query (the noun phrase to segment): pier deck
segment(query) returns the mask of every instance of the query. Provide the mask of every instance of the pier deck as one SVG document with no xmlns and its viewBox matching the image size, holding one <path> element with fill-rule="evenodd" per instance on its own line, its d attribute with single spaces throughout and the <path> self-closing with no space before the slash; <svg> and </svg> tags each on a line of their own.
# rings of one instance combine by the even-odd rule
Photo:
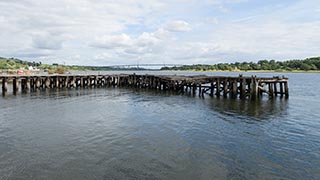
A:
<svg viewBox="0 0 320 180">
<path fill-rule="evenodd" d="M 8 84 L 12 84 L 12 91 L 15 95 L 19 92 L 26 93 L 32 91 L 55 88 L 59 89 L 66 88 L 80 88 L 125 87 L 160 90 L 163 91 L 171 91 L 184 93 L 189 92 L 195 95 L 203 96 L 207 94 L 210 96 L 238 98 L 255 100 L 265 94 L 271 98 L 278 96 L 289 98 L 288 78 L 282 77 L 273 77 L 267 78 L 252 76 L 247 77 L 240 75 L 237 77 L 215 76 L 188 76 L 166 75 L 150 75 L 124 74 L 102 75 L 67 75 L 0 75 L 0 78 L 2 94 L 4 97 L 8 92 Z"/>
</svg>

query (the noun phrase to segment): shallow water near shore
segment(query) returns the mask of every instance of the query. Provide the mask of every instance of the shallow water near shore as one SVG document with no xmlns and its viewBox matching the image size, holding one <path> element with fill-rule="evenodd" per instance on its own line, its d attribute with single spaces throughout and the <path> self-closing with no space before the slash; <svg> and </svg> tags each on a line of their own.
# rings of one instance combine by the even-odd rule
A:
<svg viewBox="0 0 320 180">
<path fill-rule="evenodd" d="M 271 99 L 266 97 L 254 102 L 246 100 L 191 96 L 186 94 L 172 94 L 163 92 L 128 89 L 109 88 L 103 89 L 53 90 L 42 91 L 25 94 L 11 95 L 0 98 L 0 179 L 138 179 L 284 179 L 320 179 L 320 96 L 318 92 L 320 88 L 320 75 L 311 73 L 254 73 L 258 76 L 268 77 L 278 75 L 289 77 L 290 99 L 279 98 Z M 225 76 L 236 76 L 240 73 L 155 72 L 135 72 L 145 74 L 175 74 L 194 75 L 203 74 Z"/>
</svg>

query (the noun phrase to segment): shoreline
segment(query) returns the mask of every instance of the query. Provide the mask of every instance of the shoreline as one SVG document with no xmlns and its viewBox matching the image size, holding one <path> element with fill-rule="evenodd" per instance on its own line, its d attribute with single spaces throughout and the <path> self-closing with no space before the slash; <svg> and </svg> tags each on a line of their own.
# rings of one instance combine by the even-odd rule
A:
<svg viewBox="0 0 320 180">
<path fill-rule="evenodd" d="M 208 70 L 202 71 L 204 70 L 199 71 L 195 70 L 162 70 L 158 69 L 158 70 L 153 69 L 135 70 L 119 70 L 115 69 L 113 70 L 71 70 L 69 74 L 73 74 L 76 72 L 113 72 L 117 71 L 130 72 L 142 72 L 146 71 L 165 72 L 189 72 L 208 73 L 308 73 L 312 74 L 311 73 L 317 74 L 320 73 L 320 70 L 303 71 L 301 70 L 284 71 L 270 70 L 256 70 L 240 71 L 242 70 L 231 71 L 225 70 L 227 71 L 219 70 Z M 41 75 L 43 71 L 33 71 L 26 73 L 19 74 L 14 71 L 16 71 L 18 70 L 9 70 L 11 73 L 0 71 L 0 75 Z M 61 75 L 65 75 L 69 73 L 62 73 L 64 74 L 59 74 Z M 52 75 L 57 74 L 59 73 L 55 73 Z"/>
<path fill-rule="evenodd" d="M 241 73 L 320 73 L 320 71 L 304 71 L 298 70 L 288 71 L 284 71 L 268 70 L 256 70 L 240 71 L 229 71 L 213 70 L 204 71 L 190 70 L 159 70 L 159 71 L 176 72 L 174 71 L 179 72 L 231 72 L 238 73 L 236 72 Z"/>
</svg>

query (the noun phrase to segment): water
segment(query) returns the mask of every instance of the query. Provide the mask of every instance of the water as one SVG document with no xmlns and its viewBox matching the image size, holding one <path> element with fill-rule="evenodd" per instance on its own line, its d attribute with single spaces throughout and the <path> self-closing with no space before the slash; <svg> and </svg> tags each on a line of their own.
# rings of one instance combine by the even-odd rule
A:
<svg viewBox="0 0 320 180">
<path fill-rule="evenodd" d="M 126 89 L 97 89 L 48 91 L 6 96 L 0 99 L 0 179 L 67 179 L 184 179 L 263 179 L 320 179 L 320 99 L 320 74 L 284 74 L 289 77 L 290 96 L 289 100 L 277 98 L 272 100 L 265 98 L 258 102 L 207 97 L 203 98 L 150 91 Z M 210 75 L 239 75 L 236 73 L 206 73 Z M 174 74 L 202 74 L 200 73 L 170 72 Z M 276 74 L 261 73 L 257 76 L 272 76 Z"/>
</svg>

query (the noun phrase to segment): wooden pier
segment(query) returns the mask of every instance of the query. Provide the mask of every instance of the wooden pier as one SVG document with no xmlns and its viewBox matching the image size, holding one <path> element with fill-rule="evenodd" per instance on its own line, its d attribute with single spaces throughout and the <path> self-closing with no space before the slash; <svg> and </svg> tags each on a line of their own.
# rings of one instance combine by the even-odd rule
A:
<svg viewBox="0 0 320 180">
<path fill-rule="evenodd" d="M 206 94 L 212 97 L 225 97 L 247 99 L 255 100 L 263 96 L 264 94 L 271 98 L 278 96 L 289 98 L 288 78 L 282 77 L 277 77 L 263 78 L 254 76 L 246 77 L 240 75 L 237 77 L 211 76 L 192 76 L 160 75 L 148 75 L 126 74 L 114 74 L 112 75 L 27 75 L 29 76 L 21 75 L 0 75 L 0 79 L 2 87 L 2 93 L 4 97 L 7 94 L 9 85 L 13 87 L 11 92 L 15 95 L 19 92 L 24 93 L 40 90 L 50 89 L 77 88 L 92 88 L 115 87 L 125 87 L 147 89 L 151 89 L 163 91 L 170 91 L 184 93 L 189 93 L 194 95 L 205 96 Z"/>
</svg>

